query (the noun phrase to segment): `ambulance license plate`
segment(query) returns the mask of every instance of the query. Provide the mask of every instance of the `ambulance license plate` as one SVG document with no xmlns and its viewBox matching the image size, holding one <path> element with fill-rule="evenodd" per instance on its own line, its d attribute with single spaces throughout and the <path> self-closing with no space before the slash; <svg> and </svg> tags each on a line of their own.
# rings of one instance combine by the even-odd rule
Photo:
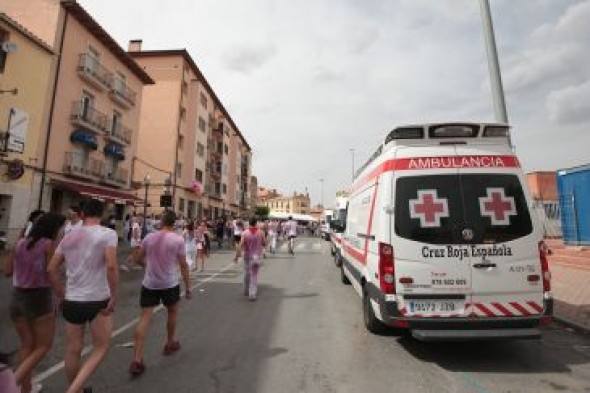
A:
<svg viewBox="0 0 590 393">
<path fill-rule="evenodd" d="M 408 308 L 410 313 L 415 314 L 459 314 L 463 312 L 464 304 L 464 300 L 441 300 L 437 299 L 435 300 L 421 299 L 419 300 L 412 300 L 408 302 Z"/>
</svg>

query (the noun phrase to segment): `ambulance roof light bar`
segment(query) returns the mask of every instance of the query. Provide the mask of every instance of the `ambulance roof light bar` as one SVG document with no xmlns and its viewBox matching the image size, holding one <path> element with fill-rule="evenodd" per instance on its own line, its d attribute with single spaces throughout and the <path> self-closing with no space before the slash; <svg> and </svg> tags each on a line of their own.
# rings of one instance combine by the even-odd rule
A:
<svg viewBox="0 0 590 393">
<path fill-rule="evenodd" d="M 441 124 L 437 125 L 429 126 L 429 138 L 474 138 L 478 136 L 480 126 L 476 124 Z"/>
<path fill-rule="evenodd" d="M 483 132 L 483 137 L 508 137 L 509 135 L 509 129 L 510 127 L 506 125 L 486 125 Z"/>
</svg>

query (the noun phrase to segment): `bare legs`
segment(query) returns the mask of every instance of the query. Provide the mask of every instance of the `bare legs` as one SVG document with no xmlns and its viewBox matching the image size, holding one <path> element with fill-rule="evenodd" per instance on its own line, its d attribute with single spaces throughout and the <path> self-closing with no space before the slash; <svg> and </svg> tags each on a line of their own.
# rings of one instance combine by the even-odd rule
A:
<svg viewBox="0 0 590 393">
<path fill-rule="evenodd" d="M 70 382 L 70 386 L 66 393 L 80 393 L 84 385 L 97 368 L 107 353 L 109 346 L 113 322 L 112 315 L 106 315 L 99 313 L 90 324 L 90 330 L 92 339 L 93 347 L 88 358 L 84 364 L 80 367 L 80 361 L 83 344 L 84 330 L 85 326 L 72 324 L 66 322 L 66 348 L 65 365 L 66 373 Z"/>
<path fill-rule="evenodd" d="M 20 358 L 20 363 L 15 372 L 15 377 L 17 384 L 21 385 L 22 392 L 28 393 L 32 388 L 31 380 L 32 372 L 45 356 L 52 346 L 55 329 L 55 315 L 51 313 L 40 317 L 32 321 L 27 321 L 23 319 L 15 321 L 14 324 L 21 341 Z"/>
</svg>

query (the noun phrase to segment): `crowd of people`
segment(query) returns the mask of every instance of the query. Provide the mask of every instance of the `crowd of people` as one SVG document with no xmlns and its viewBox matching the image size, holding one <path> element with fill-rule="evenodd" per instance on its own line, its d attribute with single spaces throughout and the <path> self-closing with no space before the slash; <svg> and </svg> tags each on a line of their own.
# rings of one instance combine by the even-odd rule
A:
<svg viewBox="0 0 590 393">
<path fill-rule="evenodd" d="M 10 316 L 20 340 L 19 362 L 13 373 L 4 354 L 0 352 L 0 392 L 39 392 L 42 386 L 32 383 L 32 376 L 36 367 L 51 349 L 56 328 L 56 319 L 59 314 L 65 322 L 65 370 L 69 383 L 68 393 L 92 392 L 86 383 L 101 363 L 109 348 L 118 289 L 119 269 L 117 258 L 118 235 L 110 217 L 104 221 L 104 203 L 94 199 L 87 199 L 80 207 L 72 206 L 65 215 L 37 210 L 32 212 L 16 244 L 4 262 L 4 275 L 12 278 L 13 290 L 10 308 Z M 169 210 L 156 217 L 149 217 L 149 224 L 136 215 L 131 215 L 126 219 L 123 239 L 128 241 L 132 251 L 125 264 L 133 263 L 145 267 L 140 296 L 140 317 L 134 334 L 134 354 L 128 372 L 134 376 L 142 374 L 146 368 L 143 356 L 145 341 L 155 308 L 163 304 L 167 311 L 167 336 L 163 351 L 163 355 L 172 355 L 180 349 L 180 343 L 176 337 L 179 302 L 183 293 L 187 300 L 192 297 L 190 277 L 190 269 L 203 271 L 214 240 L 221 249 L 225 243 L 235 250 L 234 263 L 244 260 L 244 296 L 254 302 L 257 298 L 259 268 L 267 250 L 272 254 L 276 253 L 278 239 L 287 240 L 289 253 L 294 254 L 294 239 L 308 229 L 313 234 L 313 228 L 302 226 L 290 217 L 288 221 L 250 219 L 247 221 L 239 218 L 195 221 L 185 219 Z M 90 332 L 92 348 L 85 362 L 81 361 L 86 329 Z"/>
</svg>

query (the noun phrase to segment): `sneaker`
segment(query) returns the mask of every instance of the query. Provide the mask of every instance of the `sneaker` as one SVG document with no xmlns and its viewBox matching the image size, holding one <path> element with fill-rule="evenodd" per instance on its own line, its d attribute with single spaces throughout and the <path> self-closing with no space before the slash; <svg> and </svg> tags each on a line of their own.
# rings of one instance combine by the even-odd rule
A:
<svg viewBox="0 0 590 393">
<path fill-rule="evenodd" d="M 173 354 L 178 351 L 181 347 L 179 342 L 178 341 L 174 341 L 170 343 L 165 345 L 163 352 L 164 355 L 168 356 Z"/>
<path fill-rule="evenodd" d="M 129 373 L 133 375 L 134 376 L 138 376 L 142 374 L 145 370 L 145 365 L 141 362 L 134 361 L 130 364 L 129 369 Z"/>
</svg>

